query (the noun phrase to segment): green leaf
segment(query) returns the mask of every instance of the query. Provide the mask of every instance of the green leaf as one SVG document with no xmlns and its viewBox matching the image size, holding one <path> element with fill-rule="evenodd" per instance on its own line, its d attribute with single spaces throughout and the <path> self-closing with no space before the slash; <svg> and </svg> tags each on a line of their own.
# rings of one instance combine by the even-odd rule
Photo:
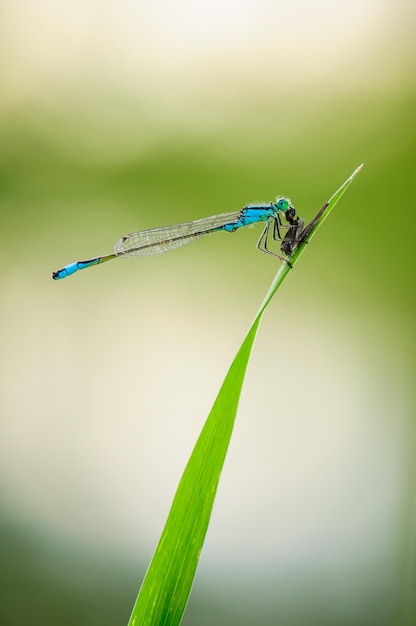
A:
<svg viewBox="0 0 416 626">
<path fill-rule="evenodd" d="M 179 624 L 187 603 L 208 526 L 220 476 L 231 436 L 245 374 L 253 343 L 264 311 L 279 287 L 304 250 L 307 244 L 361 169 L 362 164 L 335 193 L 301 234 L 301 240 L 290 258 L 290 263 L 285 263 L 280 267 L 249 331 L 232 363 L 182 476 L 162 535 L 142 585 L 129 622 L 129 626 L 175 626 Z"/>
</svg>

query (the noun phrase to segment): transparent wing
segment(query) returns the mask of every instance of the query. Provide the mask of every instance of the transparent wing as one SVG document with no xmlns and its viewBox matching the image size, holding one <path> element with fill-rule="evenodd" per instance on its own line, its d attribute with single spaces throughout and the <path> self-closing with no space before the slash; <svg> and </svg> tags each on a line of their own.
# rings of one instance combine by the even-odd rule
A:
<svg viewBox="0 0 416 626">
<path fill-rule="evenodd" d="M 241 211 L 236 211 L 209 217 L 191 222 L 151 229 L 142 231 L 124 236 L 114 245 L 114 254 L 128 256 L 145 256 L 163 253 L 183 246 L 194 242 L 208 234 L 222 229 L 226 224 L 231 224 L 237 220 L 240 215 Z"/>
</svg>

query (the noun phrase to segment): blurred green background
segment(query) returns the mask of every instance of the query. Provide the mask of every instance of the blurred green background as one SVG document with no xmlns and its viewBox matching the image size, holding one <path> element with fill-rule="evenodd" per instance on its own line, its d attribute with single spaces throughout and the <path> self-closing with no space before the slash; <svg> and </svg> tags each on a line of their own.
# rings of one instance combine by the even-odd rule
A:
<svg viewBox="0 0 416 626">
<path fill-rule="evenodd" d="M 122 234 L 239 209 L 247 203 L 288 195 L 307 221 L 363 160 L 364 169 L 320 231 L 266 313 L 251 360 L 234 433 L 184 624 L 395 625 L 415 624 L 415 431 L 413 418 L 415 125 L 415 3 L 371 0 L 329 2 L 205 1 L 38 2 L 3 0 L 0 10 L 0 44 L 1 394 L 0 472 L 1 624 L 126 624 L 142 579 L 162 529 L 178 480 L 228 367 L 276 271 L 276 262 L 255 250 L 259 229 L 245 229 L 232 236 L 222 233 L 170 254 L 102 265 L 55 284 L 50 273 L 71 261 L 109 252 Z"/>
</svg>

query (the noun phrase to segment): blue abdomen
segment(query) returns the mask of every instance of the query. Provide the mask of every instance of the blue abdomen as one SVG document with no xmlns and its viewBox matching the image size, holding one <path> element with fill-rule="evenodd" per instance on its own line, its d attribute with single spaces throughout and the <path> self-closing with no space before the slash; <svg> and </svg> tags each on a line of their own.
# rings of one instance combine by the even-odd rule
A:
<svg viewBox="0 0 416 626">
<path fill-rule="evenodd" d="M 71 275 L 80 270 L 97 264 L 100 258 L 96 258 L 91 260 L 85 261 L 81 261 L 70 264 L 61 269 L 57 271 L 52 273 L 52 279 L 57 280 L 62 279 Z"/>
</svg>

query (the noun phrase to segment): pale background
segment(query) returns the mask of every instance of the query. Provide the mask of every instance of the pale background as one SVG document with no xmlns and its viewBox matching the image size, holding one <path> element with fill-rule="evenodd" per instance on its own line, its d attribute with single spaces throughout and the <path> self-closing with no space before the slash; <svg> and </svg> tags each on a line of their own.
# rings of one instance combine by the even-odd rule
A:
<svg viewBox="0 0 416 626">
<path fill-rule="evenodd" d="M 278 267 L 274 261 L 254 248 L 261 229 L 214 235 L 192 246 L 158 257 L 109 263 L 55 284 L 49 274 L 66 263 L 111 251 L 115 240 L 129 232 L 236 210 L 251 202 L 287 194 L 307 221 L 363 160 L 366 166 L 309 247 L 267 311 L 251 359 L 229 452 L 184 624 L 385 625 L 414 624 L 415 432 L 412 410 L 414 378 L 415 3 L 362 0 L 272 2 L 268 1 L 132 2 L 2 0 L 0 11 L 0 193 L 1 245 L 0 544 L 2 548 L 0 622 L 4 624 L 126 624 L 141 581 L 159 537 L 181 473 L 226 372 Z"/>
</svg>

